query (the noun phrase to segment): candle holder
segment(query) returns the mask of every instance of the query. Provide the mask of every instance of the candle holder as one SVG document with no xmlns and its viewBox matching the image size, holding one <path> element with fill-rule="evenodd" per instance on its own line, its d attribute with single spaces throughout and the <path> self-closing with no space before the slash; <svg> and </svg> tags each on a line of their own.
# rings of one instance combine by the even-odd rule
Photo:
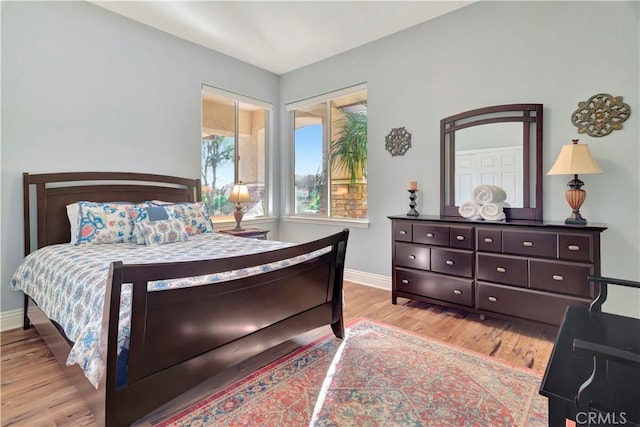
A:
<svg viewBox="0 0 640 427">
<path fill-rule="evenodd" d="M 419 212 L 414 208 L 417 206 L 416 201 L 417 196 L 416 194 L 418 190 L 408 189 L 410 190 L 406 190 L 411 194 L 409 194 L 410 204 L 409 202 L 410 211 L 405 215 L 410 216 L 419 216 Z"/>
</svg>

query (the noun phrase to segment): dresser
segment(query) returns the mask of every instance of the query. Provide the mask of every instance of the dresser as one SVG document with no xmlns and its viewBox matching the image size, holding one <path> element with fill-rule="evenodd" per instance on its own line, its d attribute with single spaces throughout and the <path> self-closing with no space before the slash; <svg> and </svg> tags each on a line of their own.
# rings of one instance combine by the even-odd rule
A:
<svg viewBox="0 0 640 427">
<path fill-rule="evenodd" d="M 590 275 L 600 275 L 600 235 L 607 227 L 601 224 L 589 224 L 585 226 L 572 226 L 554 222 L 528 221 L 491 222 L 427 216 L 409 217 L 405 215 L 389 216 L 392 223 L 392 303 L 396 305 L 398 296 L 466 310 L 488 316 L 541 323 L 556 326 L 561 323 L 567 305 L 587 306 L 597 293 L 597 288 L 586 279 Z"/>
</svg>

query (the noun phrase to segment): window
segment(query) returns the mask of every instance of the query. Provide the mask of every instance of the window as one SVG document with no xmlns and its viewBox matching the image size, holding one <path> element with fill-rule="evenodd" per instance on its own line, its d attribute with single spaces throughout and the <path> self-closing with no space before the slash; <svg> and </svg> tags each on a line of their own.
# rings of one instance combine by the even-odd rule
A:
<svg viewBox="0 0 640 427">
<path fill-rule="evenodd" d="M 294 185 L 295 215 L 334 218 L 367 219 L 367 95 L 366 84 L 353 87 L 287 105 L 287 109 L 292 112 L 294 128 Z"/>
<path fill-rule="evenodd" d="M 234 204 L 228 200 L 234 184 L 241 181 L 247 185 L 252 202 L 244 204 L 245 218 L 263 216 L 268 210 L 266 203 L 267 198 L 265 185 L 266 179 L 266 148 L 271 104 L 203 85 L 202 94 L 201 169 L 202 189 L 202 197 L 208 208 L 213 220 L 231 220 Z"/>
</svg>

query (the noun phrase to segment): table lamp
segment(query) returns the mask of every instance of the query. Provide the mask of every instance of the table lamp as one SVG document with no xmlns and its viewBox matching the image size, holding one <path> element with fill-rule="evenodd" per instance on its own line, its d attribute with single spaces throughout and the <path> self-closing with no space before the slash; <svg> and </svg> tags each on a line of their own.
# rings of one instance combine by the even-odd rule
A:
<svg viewBox="0 0 640 427">
<path fill-rule="evenodd" d="M 602 171 L 593 159 L 590 152 L 587 144 L 579 144 L 577 139 L 573 139 L 572 144 L 564 145 L 555 163 L 547 173 L 547 175 L 574 175 L 574 178 L 567 184 L 570 188 L 565 195 L 568 203 L 572 210 L 571 216 L 565 220 L 565 224 L 574 224 L 583 225 L 588 222 L 580 214 L 579 209 L 582 205 L 586 197 L 586 192 L 581 187 L 585 184 L 578 177 L 579 174 L 589 174 L 602 173 Z"/>
<path fill-rule="evenodd" d="M 240 181 L 236 184 L 235 184 L 227 201 L 236 202 L 234 216 L 236 223 L 236 227 L 232 230 L 236 231 L 240 231 L 244 230 L 240 224 L 244 214 L 243 209 L 241 203 L 251 202 L 252 201 L 250 196 L 246 185 L 242 184 L 242 181 Z"/>
</svg>

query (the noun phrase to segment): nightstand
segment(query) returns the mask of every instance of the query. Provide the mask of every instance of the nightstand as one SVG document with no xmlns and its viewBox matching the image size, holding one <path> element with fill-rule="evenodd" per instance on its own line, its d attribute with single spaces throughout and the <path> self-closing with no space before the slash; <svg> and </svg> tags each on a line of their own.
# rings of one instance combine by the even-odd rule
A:
<svg viewBox="0 0 640 427">
<path fill-rule="evenodd" d="M 270 230 L 262 229 L 248 228 L 243 229 L 245 230 L 235 231 L 231 229 L 218 230 L 218 232 L 235 236 L 262 240 L 266 240 L 266 236 Z"/>
</svg>

